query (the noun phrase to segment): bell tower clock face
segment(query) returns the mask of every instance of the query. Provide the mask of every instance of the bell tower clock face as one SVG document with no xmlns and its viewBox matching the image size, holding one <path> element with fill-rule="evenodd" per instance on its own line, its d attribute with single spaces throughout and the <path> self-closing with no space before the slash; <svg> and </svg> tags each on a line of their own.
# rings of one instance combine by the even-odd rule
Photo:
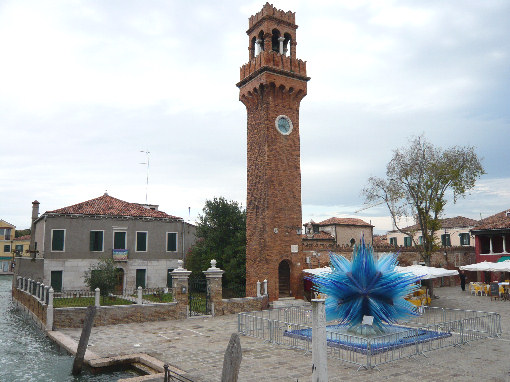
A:
<svg viewBox="0 0 510 382">
<path fill-rule="evenodd" d="M 289 117 L 288 117 L 284 115 L 281 115 L 276 118 L 275 122 L 275 126 L 278 131 L 279 132 L 283 135 L 289 135 L 292 131 L 293 127 L 292 122 Z"/>
</svg>

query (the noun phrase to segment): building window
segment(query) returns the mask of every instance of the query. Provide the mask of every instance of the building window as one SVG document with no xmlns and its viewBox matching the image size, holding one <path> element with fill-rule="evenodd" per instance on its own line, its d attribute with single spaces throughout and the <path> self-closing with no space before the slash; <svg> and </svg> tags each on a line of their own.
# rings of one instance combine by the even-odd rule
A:
<svg viewBox="0 0 510 382">
<path fill-rule="evenodd" d="M 406 236 L 405 238 L 404 236 L 404 247 L 411 247 L 412 245 L 412 238 L 410 236 Z"/>
<path fill-rule="evenodd" d="M 7 245 L 4 245 L 4 252 L 7 253 L 11 252 L 11 246 L 9 244 L 5 244 Z"/>
<path fill-rule="evenodd" d="M 167 240 L 166 251 L 169 252 L 177 252 L 177 233 L 175 232 L 167 232 Z"/>
<path fill-rule="evenodd" d="M 51 250 L 54 251 L 61 251 L 63 252 L 65 248 L 65 230 L 63 229 L 52 229 L 51 234 L 52 238 L 51 239 Z"/>
<path fill-rule="evenodd" d="M 112 249 L 127 249 L 126 246 L 126 242 L 127 236 L 126 232 L 120 231 L 114 231 L 114 248 Z"/>
<path fill-rule="evenodd" d="M 4 228 L 0 229 L 0 236 L 1 236 L 5 237 L 2 239 L 7 240 L 11 240 L 11 229 L 9 228 Z"/>
<path fill-rule="evenodd" d="M 397 246 L 397 238 L 395 237 L 391 237 L 390 240 L 390 245 L 395 246 Z"/>
<path fill-rule="evenodd" d="M 419 236 L 418 241 L 419 245 L 423 245 L 423 236 Z"/>
<path fill-rule="evenodd" d="M 90 231 L 90 251 L 95 252 L 101 252 L 104 250 L 103 245 L 103 241 L 104 231 Z"/>
<path fill-rule="evenodd" d="M 18 244 L 15 246 L 15 250 L 17 254 L 22 254 L 23 252 L 23 246 L 22 244 Z"/>
<path fill-rule="evenodd" d="M 469 233 L 460 233 L 459 235 L 460 241 L 460 245 L 470 245 L 470 237 Z"/>
<path fill-rule="evenodd" d="M 146 252 L 147 250 L 147 238 L 148 234 L 147 232 L 137 231 L 136 234 L 136 251 L 139 252 Z"/>
<path fill-rule="evenodd" d="M 451 246 L 450 238 L 450 234 L 442 234 L 441 237 L 441 242 L 443 247 L 450 246 Z"/>
</svg>

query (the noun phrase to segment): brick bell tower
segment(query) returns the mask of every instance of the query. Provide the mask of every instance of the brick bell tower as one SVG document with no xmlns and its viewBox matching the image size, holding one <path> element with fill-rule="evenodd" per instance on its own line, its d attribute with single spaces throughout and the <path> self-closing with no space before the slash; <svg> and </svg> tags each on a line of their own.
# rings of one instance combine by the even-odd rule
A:
<svg viewBox="0 0 510 382">
<path fill-rule="evenodd" d="M 305 259 L 301 249 L 301 230 L 302 224 L 299 113 L 300 102 L 307 92 L 306 62 L 296 58 L 296 34 L 295 13 L 280 11 L 267 2 L 259 13 L 249 18 L 249 28 L 246 33 L 249 37 L 249 61 L 240 68 L 239 99 L 247 108 L 247 238 L 246 261 L 246 296 L 256 296 L 256 282 L 268 279 L 268 292 L 271 301 L 283 297 L 303 297 L 302 271 Z"/>
</svg>

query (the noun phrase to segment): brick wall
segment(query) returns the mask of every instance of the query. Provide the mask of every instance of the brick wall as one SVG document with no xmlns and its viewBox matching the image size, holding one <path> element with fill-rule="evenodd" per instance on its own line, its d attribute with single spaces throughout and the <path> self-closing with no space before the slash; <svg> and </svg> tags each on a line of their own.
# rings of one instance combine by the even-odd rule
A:
<svg viewBox="0 0 510 382">
<path fill-rule="evenodd" d="M 19 303 L 26 307 L 39 321 L 45 325 L 47 316 L 46 314 L 47 310 L 47 306 L 42 304 L 38 299 L 28 293 L 13 287 L 12 292 L 12 297 Z"/>
<path fill-rule="evenodd" d="M 183 319 L 187 318 L 187 311 L 185 305 L 174 303 L 158 304 L 128 305 L 122 306 L 110 306 L 98 307 L 94 321 L 94 326 L 101 326 L 119 324 L 172 320 L 173 319 Z M 80 307 L 78 308 L 58 308 L 54 309 L 54 329 L 83 327 L 83 324 L 86 312 L 86 307 Z"/>
<path fill-rule="evenodd" d="M 261 297 L 248 297 L 244 298 L 222 299 L 221 302 L 215 302 L 215 315 L 219 315 L 236 314 L 242 312 L 255 311 L 267 309 L 269 308 L 269 300 L 267 296 Z"/>
</svg>

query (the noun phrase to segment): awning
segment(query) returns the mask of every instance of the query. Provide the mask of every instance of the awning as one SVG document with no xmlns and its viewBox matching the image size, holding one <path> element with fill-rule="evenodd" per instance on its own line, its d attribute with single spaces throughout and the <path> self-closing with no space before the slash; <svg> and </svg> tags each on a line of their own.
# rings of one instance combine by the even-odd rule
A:
<svg viewBox="0 0 510 382">
<path fill-rule="evenodd" d="M 504 256 L 500 257 L 497 261 L 498 262 L 502 262 L 508 260 L 510 260 L 510 256 Z"/>
<path fill-rule="evenodd" d="M 395 270 L 400 273 L 411 273 L 418 276 L 422 279 L 428 279 L 458 275 L 458 270 L 448 270 L 443 268 L 429 267 L 418 265 L 414 265 L 412 266 L 404 267 L 396 266 Z M 315 275 L 329 273 L 331 273 L 331 267 L 323 267 L 325 268 L 305 269 L 304 268 L 303 272 Z"/>
</svg>

